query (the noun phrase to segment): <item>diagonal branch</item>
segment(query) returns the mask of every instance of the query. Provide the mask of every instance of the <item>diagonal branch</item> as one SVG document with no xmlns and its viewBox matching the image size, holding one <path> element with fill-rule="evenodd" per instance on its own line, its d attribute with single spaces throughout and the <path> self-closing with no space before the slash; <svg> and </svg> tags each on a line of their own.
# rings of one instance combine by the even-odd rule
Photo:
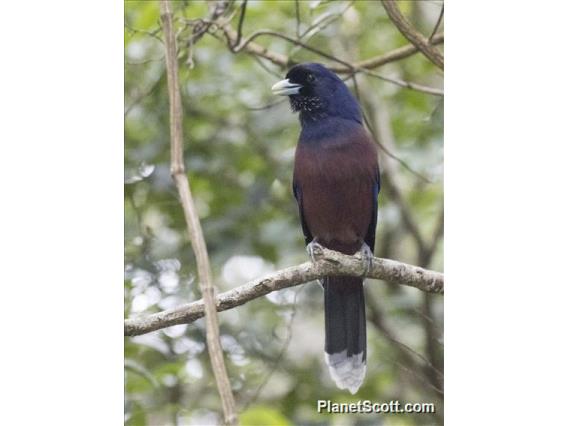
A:
<svg viewBox="0 0 568 426">
<path fill-rule="evenodd" d="M 444 68 L 444 58 L 441 52 L 433 46 L 428 39 L 416 30 L 400 11 L 395 0 L 381 0 L 384 7 L 389 17 L 393 23 L 407 40 L 409 41 L 429 59 L 430 61 L 443 70 Z"/>
<path fill-rule="evenodd" d="M 168 90 L 170 107 L 171 173 L 178 190 L 189 235 L 196 257 L 200 288 L 203 296 L 206 321 L 206 335 L 209 354 L 223 408 L 224 418 L 225 423 L 229 425 L 237 425 L 237 419 L 234 400 L 223 357 L 219 336 L 219 328 L 215 300 L 215 290 L 212 280 L 212 275 L 207 250 L 197 212 L 194 204 L 184 166 L 183 159 L 183 132 L 182 123 L 183 115 L 178 73 L 176 40 L 173 27 L 171 6 L 169 0 L 161 0 L 160 5 L 161 19 L 163 24 Z"/>
<path fill-rule="evenodd" d="M 317 263 L 308 262 L 281 270 L 263 278 L 255 280 L 234 289 L 218 295 L 215 302 L 217 311 L 222 311 L 231 309 L 275 291 L 309 282 L 327 276 L 336 276 L 340 275 L 359 276 L 363 275 L 365 267 L 359 255 L 351 256 L 316 246 L 314 253 Z M 373 258 L 372 264 L 366 276 L 372 278 L 413 287 L 428 293 L 435 293 L 444 294 L 444 274 L 388 259 Z M 140 318 L 126 319 L 124 325 L 124 335 L 129 336 L 135 336 L 179 324 L 191 323 L 204 316 L 205 307 L 203 299 L 191 303 Z"/>
<path fill-rule="evenodd" d="M 411 44 L 398 48 L 384 54 L 358 62 L 354 63 L 352 67 L 359 69 L 372 69 L 377 68 L 391 62 L 403 59 L 413 55 L 419 51 L 414 45 Z M 431 43 L 434 45 L 439 44 L 444 42 L 444 34 L 443 33 L 433 36 Z M 330 66 L 329 69 L 337 73 L 348 73 L 351 71 L 347 68 L 335 66 Z"/>
</svg>

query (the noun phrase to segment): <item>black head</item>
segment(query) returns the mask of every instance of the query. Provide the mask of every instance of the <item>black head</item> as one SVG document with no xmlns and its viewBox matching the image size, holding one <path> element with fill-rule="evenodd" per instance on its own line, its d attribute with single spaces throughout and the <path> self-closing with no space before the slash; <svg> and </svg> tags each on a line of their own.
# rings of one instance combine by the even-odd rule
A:
<svg viewBox="0 0 568 426">
<path fill-rule="evenodd" d="M 327 117 L 337 117 L 361 122 L 361 115 L 359 105 L 343 81 L 335 74 L 319 63 L 308 63 L 294 66 L 287 74 L 285 79 L 275 84 L 272 89 L 275 94 L 289 96 L 292 111 L 299 112 L 302 123 L 320 120 Z"/>
</svg>

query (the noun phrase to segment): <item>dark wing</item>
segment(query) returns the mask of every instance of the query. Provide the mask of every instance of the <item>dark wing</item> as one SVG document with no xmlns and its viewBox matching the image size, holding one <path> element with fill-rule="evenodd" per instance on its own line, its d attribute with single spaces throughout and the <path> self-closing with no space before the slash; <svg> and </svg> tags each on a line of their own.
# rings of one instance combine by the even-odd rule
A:
<svg viewBox="0 0 568 426">
<path fill-rule="evenodd" d="M 293 192 L 297 202 L 298 206 L 301 223 L 302 229 L 305 239 L 305 245 L 309 244 L 313 239 L 312 235 L 308 228 L 307 224 L 304 217 L 302 205 L 302 199 L 301 190 L 299 186 L 294 181 L 293 186 Z"/>
<path fill-rule="evenodd" d="M 380 173 L 377 169 L 376 179 L 373 189 L 372 219 L 370 224 L 365 238 L 365 242 L 369 247 L 374 254 L 375 247 L 375 239 L 377 222 L 378 210 L 378 195 L 380 191 Z"/>
</svg>

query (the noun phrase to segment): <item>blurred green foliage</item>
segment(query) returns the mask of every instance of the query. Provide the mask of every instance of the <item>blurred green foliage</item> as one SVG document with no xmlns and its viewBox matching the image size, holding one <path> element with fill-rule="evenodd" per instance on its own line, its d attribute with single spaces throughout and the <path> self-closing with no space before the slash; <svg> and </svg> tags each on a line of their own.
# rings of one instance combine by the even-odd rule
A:
<svg viewBox="0 0 568 426">
<path fill-rule="evenodd" d="M 366 381 L 355 397 L 334 387 L 323 360 L 323 293 L 316 283 L 278 292 L 220 314 L 222 347 L 243 425 L 334 424 L 374 424 L 397 425 L 442 424 L 443 399 L 439 391 L 443 364 L 443 298 L 427 296 L 416 290 L 379 282 L 367 283 L 369 364 Z M 195 1 L 174 2 L 179 42 L 179 60 L 184 112 L 185 162 L 211 258 L 216 284 L 221 292 L 271 271 L 307 260 L 291 187 L 292 161 L 300 125 L 285 101 L 272 97 L 270 87 L 286 71 L 244 53 L 232 54 L 220 34 L 206 34 L 192 47 L 185 42 L 191 32 L 189 20 L 208 17 L 208 3 Z M 154 1 L 126 1 L 125 12 L 125 317 L 144 315 L 198 299 L 195 261 L 187 236 L 182 212 L 169 171 L 168 101 L 158 3 Z M 125 340 L 125 422 L 129 425 L 219 424 L 220 404 L 206 350 L 203 320 L 182 325 Z M 428 183 L 393 161 L 404 199 L 426 243 L 431 243 L 443 205 L 442 166 L 443 98 L 403 88 L 368 76 L 358 75 L 362 104 L 375 131 L 392 131 L 394 146 L 390 149 L 414 170 L 429 179 Z M 300 23 L 297 27 L 295 1 L 249 1 L 243 32 L 245 36 L 259 29 L 270 29 L 294 37 L 316 23 L 321 23 L 301 40 L 349 62 L 370 58 L 407 44 L 376 1 L 299 1 Z M 442 241 L 437 242 L 427 263 L 401 217 L 401 210 L 386 185 L 380 195 L 376 254 L 442 271 Z M 345 402 L 367 399 L 377 402 L 435 402 L 436 415 L 317 414 L 317 399 Z M 420 54 L 377 68 L 375 72 L 435 87 L 442 86 L 442 73 Z M 429 35 L 440 13 L 441 2 L 401 2 L 401 9 L 422 32 Z M 271 50 L 291 56 L 296 61 L 331 62 L 277 38 L 265 36 L 255 41 Z M 237 26 L 240 1 L 231 6 L 233 28 Z M 382 150 L 379 161 L 390 161 Z"/>
</svg>

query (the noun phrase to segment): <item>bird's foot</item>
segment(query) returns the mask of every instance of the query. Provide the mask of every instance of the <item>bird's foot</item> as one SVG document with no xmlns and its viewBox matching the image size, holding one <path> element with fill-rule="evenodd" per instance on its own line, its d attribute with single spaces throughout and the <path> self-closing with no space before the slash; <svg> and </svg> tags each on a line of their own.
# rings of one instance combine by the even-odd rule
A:
<svg viewBox="0 0 568 426">
<path fill-rule="evenodd" d="M 362 246 L 358 253 L 364 268 L 364 270 L 361 276 L 362 276 L 364 279 L 372 268 L 373 257 L 373 253 L 370 248 L 365 242 Z"/>
<path fill-rule="evenodd" d="M 313 263 L 316 263 L 323 254 L 323 246 L 322 246 L 314 240 L 313 241 L 309 243 L 306 247 L 306 249 L 310 258 Z"/>
<path fill-rule="evenodd" d="M 317 241 L 313 240 L 308 245 L 307 243 L 306 249 L 310 258 L 313 263 L 317 263 L 317 262 L 323 255 L 323 246 L 318 243 Z M 325 279 L 321 278 L 317 280 L 323 288 L 324 286 Z"/>
</svg>

